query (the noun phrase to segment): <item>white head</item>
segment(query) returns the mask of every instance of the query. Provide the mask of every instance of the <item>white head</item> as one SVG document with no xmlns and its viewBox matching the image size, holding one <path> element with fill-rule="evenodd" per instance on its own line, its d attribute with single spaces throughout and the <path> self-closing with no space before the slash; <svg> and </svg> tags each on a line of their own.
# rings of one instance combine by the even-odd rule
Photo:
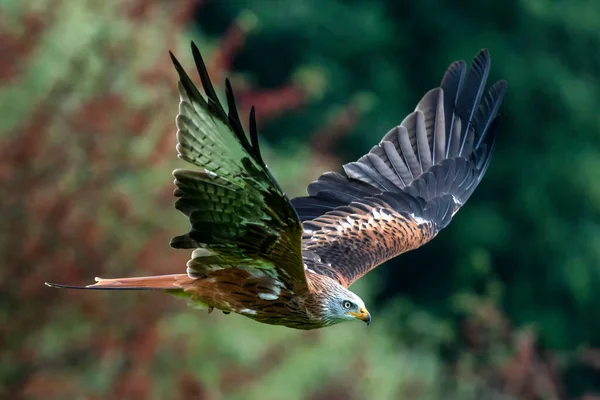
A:
<svg viewBox="0 0 600 400">
<path fill-rule="evenodd" d="M 371 317 L 365 306 L 363 300 L 356 294 L 336 283 L 328 293 L 328 295 L 322 304 L 323 308 L 323 318 L 328 326 L 345 321 L 354 321 L 359 320 L 365 322 L 368 326 L 371 321 Z"/>
</svg>

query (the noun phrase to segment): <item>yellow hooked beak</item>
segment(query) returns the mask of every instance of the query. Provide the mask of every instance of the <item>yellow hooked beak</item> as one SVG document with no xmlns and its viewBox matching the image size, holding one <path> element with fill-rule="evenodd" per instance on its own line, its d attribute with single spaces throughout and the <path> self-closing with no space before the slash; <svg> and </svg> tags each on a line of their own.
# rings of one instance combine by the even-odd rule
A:
<svg viewBox="0 0 600 400">
<path fill-rule="evenodd" d="M 370 313 L 363 307 L 361 307 L 359 312 L 349 312 L 349 314 L 360 320 L 364 321 L 367 325 L 370 325 L 371 319 Z"/>
</svg>

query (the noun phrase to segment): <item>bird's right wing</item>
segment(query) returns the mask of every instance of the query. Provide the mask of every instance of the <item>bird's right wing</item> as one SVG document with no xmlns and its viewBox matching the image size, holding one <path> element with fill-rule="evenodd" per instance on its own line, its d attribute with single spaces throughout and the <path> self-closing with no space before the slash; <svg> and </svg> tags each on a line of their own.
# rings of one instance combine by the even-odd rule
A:
<svg viewBox="0 0 600 400">
<path fill-rule="evenodd" d="M 302 263 L 301 248 L 302 227 L 299 218 L 284 193 L 268 170 L 261 156 L 258 144 L 256 125 L 253 108 L 250 114 L 250 142 L 246 136 L 239 119 L 230 83 L 226 80 L 226 93 L 229 112 L 225 113 L 214 90 L 198 48 L 192 42 L 192 51 L 205 93 L 206 100 L 200 93 L 176 58 L 171 54 L 172 61 L 179 75 L 179 90 L 181 99 L 177 119 L 177 149 L 180 158 L 200 168 L 192 170 L 180 169 L 174 170 L 175 184 L 176 208 L 189 218 L 191 225 L 190 232 L 172 239 L 171 246 L 177 248 L 194 249 L 188 265 L 188 274 L 193 277 L 203 275 L 210 270 L 241 266 L 261 269 L 280 281 L 306 287 L 306 279 Z"/>
<path fill-rule="evenodd" d="M 501 103 L 506 89 L 506 82 L 500 81 L 491 86 L 485 97 L 483 96 L 490 66 L 489 52 L 483 49 L 475 59 L 469 72 L 464 61 L 454 62 L 448 69 L 439 88 L 430 90 L 400 125 L 390 130 L 372 150 L 357 161 L 344 165 L 346 176 L 332 172 L 325 173 L 307 187 L 309 196 L 291 199 L 303 222 L 303 254 L 308 269 L 331 277 L 346 287 L 380 264 L 404 252 L 417 248 L 431 240 L 438 232 L 449 224 L 453 216 L 468 199 L 482 178 L 489 164 L 495 136 L 491 127 Z"/>
</svg>

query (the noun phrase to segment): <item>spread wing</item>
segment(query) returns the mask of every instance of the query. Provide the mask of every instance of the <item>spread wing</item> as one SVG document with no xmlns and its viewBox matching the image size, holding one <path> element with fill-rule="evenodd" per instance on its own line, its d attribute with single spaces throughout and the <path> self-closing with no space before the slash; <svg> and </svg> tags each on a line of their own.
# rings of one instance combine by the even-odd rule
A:
<svg viewBox="0 0 600 400">
<path fill-rule="evenodd" d="M 482 178 L 489 164 L 494 142 L 494 130 L 492 126 L 506 90 L 506 81 L 496 82 L 483 96 L 490 66 L 490 58 L 487 50 L 481 50 L 468 71 L 465 61 L 454 62 L 447 70 L 439 87 L 431 90 L 421 99 L 414 112 L 408 115 L 400 125 L 389 131 L 377 145 L 357 161 L 343 166 L 346 176 L 332 172 L 325 173 L 308 186 L 308 196 L 293 199 L 292 203 L 303 221 L 303 252 L 306 269 L 332 277 L 346 287 L 378 265 L 404 252 L 417 248 L 431 240 L 438 232 L 449 224 L 453 216 L 468 199 Z"/>
<path fill-rule="evenodd" d="M 175 207 L 189 218 L 191 226 L 190 232 L 172 239 L 171 246 L 175 248 L 194 249 L 188 265 L 188 274 L 192 277 L 203 276 L 207 271 L 241 265 L 250 268 L 260 268 L 271 273 L 284 282 L 307 286 L 302 262 L 301 249 L 302 226 L 296 212 L 264 163 L 259 150 L 254 110 L 250 112 L 249 130 L 250 142 L 246 137 L 237 112 L 231 85 L 226 80 L 226 97 L 228 105 L 228 115 L 223 109 L 212 85 L 198 48 L 192 42 L 192 51 L 206 97 L 200 93 L 176 58 L 171 54 L 172 61 L 179 75 L 180 105 L 176 120 L 177 128 L 177 150 L 180 158 L 198 167 L 194 170 L 178 169 L 173 172 L 176 188 L 174 193 L 178 198 Z"/>
</svg>

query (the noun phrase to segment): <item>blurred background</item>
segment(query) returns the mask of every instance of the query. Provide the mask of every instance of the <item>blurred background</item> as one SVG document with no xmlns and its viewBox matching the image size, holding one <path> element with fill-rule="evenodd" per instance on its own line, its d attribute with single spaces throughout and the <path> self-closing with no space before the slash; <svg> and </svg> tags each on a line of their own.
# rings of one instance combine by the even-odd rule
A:
<svg viewBox="0 0 600 400">
<path fill-rule="evenodd" d="M 77 1 L 5 0 L 0 5 L 0 399 L 600 399 L 600 3 L 595 1 L 509 0 L 480 2 L 429 0 L 402 2 L 391 0 L 318 0 Z M 158 293 L 56 291 L 43 286 L 44 281 L 77 284 L 91 283 L 94 277 L 132 276 L 183 272 L 189 253 L 168 248 L 169 238 L 187 230 L 187 220 L 173 208 L 171 170 L 183 165 L 175 153 L 176 76 L 167 54 L 171 49 L 191 72 L 190 40 L 196 41 L 204 53 L 213 80 L 220 86 L 227 75 L 232 80 L 242 115 L 256 105 L 264 157 L 290 196 L 303 195 L 307 184 L 325 170 L 340 170 L 340 164 L 359 158 L 410 111 L 427 90 L 438 85 L 447 66 L 456 59 L 471 60 L 482 46 L 490 49 L 492 57 L 490 80 L 507 79 L 510 86 L 502 108 L 496 151 L 486 177 L 465 208 L 433 242 L 376 270 L 352 288 L 367 301 L 375 322 L 370 326 L 345 324 L 309 333 L 259 324 L 240 316 L 196 311 L 183 301 Z"/>
</svg>

